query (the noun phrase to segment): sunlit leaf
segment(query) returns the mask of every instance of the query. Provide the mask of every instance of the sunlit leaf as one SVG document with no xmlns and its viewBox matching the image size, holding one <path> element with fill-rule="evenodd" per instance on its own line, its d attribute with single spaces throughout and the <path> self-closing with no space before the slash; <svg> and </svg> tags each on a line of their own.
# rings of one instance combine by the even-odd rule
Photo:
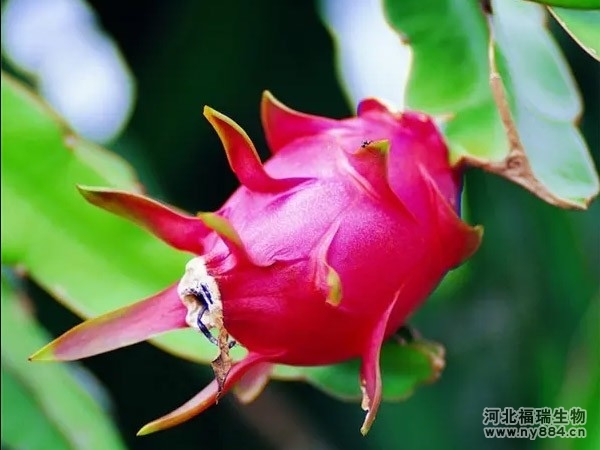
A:
<svg viewBox="0 0 600 450">
<path fill-rule="evenodd" d="M 493 28 L 498 50 L 501 56 L 500 67 L 519 137 L 536 179 L 547 189 L 547 198 L 543 193 L 535 192 L 549 202 L 565 207 L 585 207 L 598 192 L 599 186 L 598 176 L 584 140 L 575 124 L 581 112 L 581 100 L 568 66 L 557 44 L 544 26 L 547 19 L 544 9 L 532 4 L 512 0 L 494 2 Z M 527 180 L 525 187 L 531 188 L 533 180 Z"/>
<path fill-rule="evenodd" d="M 526 2 L 511 0 L 492 2 L 491 25 L 495 39 L 497 65 L 504 84 L 496 82 L 507 105 L 499 108 L 499 99 L 490 86 L 492 68 L 488 50 L 491 34 L 486 22 L 486 14 L 479 2 L 396 0 L 384 0 L 384 6 L 390 22 L 400 34 L 408 38 L 414 53 L 413 67 L 407 93 L 408 107 L 422 110 L 440 117 L 444 133 L 450 145 L 451 159 L 455 162 L 462 160 L 470 164 L 503 176 L 523 186 L 550 203 L 567 208 L 584 208 L 598 192 L 599 181 L 585 143 L 575 123 L 581 112 L 581 102 L 569 69 L 557 45 L 545 27 L 546 15 L 542 7 Z M 519 166 L 515 166 L 515 150 L 522 151 Z"/>
<path fill-rule="evenodd" d="M 432 114 L 449 114 L 480 103 L 489 95 L 488 82 L 488 70 L 486 62 L 487 46 L 487 33 L 477 2 L 444 0 L 384 0 L 384 8 L 390 23 L 411 46 L 413 51 L 413 61 L 406 94 L 406 107 L 413 109 L 422 110 Z"/>
<path fill-rule="evenodd" d="M 66 366 L 43 364 L 34 367 L 25 357 L 46 342 L 48 337 L 37 324 L 27 307 L 26 300 L 19 297 L 12 292 L 3 276 L 1 300 L 2 374 L 2 443 L 10 448 L 33 450 L 82 450 L 125 449 L 117 431 L 95 400 L 79 383 Z"/>
<path fill-rule="evenodd" d="M 92 317 L 130 303 L 159 291 L 179 278 L 189 257 L 168 247 L 152 236 L 131 223 L 91 206 L 81 197 L 76 188 L 77 184 L 117 187 L 138 192 L 139 187 L 129 166 L 112 154 L 83 140 L 70 131 L 57 115 L 21 84 L 2 75 L 2 206 L 1 223 L 3 264 L 24 266 L 30 276 L 69 309 L 84 317 Z M 183 330 L 156 339 L 157 344 L 175 353 L 206 362 L 214 357 L 214 348 L 191 330 Z"/>
<path fill-rule="evenodd" d="M 578 44 L 596 60 L 600 60 L 600 10 L 589 11 L 577 10 L 556 7 L 548 9 L 556 19 Z"/>
<path fill-rule="evenodd" d="M 531 1 L 542 4 L 552 6 L 562 7 L 574 9 L 596 9 L 600 8 L 600 0 L 531 0 Z"/>
</svg>

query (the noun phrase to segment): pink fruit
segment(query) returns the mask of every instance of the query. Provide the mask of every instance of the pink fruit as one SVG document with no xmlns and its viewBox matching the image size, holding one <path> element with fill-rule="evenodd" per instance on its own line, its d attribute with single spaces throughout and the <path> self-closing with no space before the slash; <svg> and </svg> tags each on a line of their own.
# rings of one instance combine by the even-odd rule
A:
<svg viewBox="0 0 600 450">
<path fill-rule="evenodd" d="M 373 98 L 360 103 L 357 117 L 339 120 L 308 115 L 288 109 L 266 92 L 262 104 L 262 122 L 273 155 L 263 167 L 248 136 L 235 122 L 208 107 L 204 113 L 222 140 L 231 167 L 242 184 L 218 212 L 188 216 L 142 196 L 106 189 L 80 189 L 87 201 L 135 221 L 177 249 L 195 254 L 179 283 L 150 298 L 79 325 L 36 353 L 32 359 L 73 360 L 125 346 L 173 329 L 190 326 L 205 332 L 215 343 L 209 328 L 223 329 L 248 350 L 246 358 L 234 364 L 221 387 L 224 392 L 237 383 L 246 392 L 258 392 L 265 383 L 272 363 L 295 365 L 328 365 L 355 357 L 362 358 L 360 377 L 365 409 L 369 410 L 361 431 L 366 434 L 375 416 L 381 397 L 379 354 L 383 341 L 396 331 L 450 270 L 472 255 L 479 245 L 482 230 L 470 227 L 459 218 L 459 202 L 462 180 L 461 169 L 449 165 L 447 148 L 430 117 L 416 112 L 395 113 Z M 178 410 L 142 428 L 143 434 L 181 423 L 214 403 L 220 391 L 216 380 Z"/>
</svg>

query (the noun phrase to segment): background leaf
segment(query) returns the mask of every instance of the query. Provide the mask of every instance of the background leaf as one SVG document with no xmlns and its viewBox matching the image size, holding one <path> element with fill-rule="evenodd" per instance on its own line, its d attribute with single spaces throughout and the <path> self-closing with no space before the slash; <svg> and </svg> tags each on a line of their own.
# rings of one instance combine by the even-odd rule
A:
<svg viewBox="0 0 600 450">
<path fill-rule="evenodd" d="M 596 10 L 592 11 L 582 11 L 556 7 L 548 9 L 556 19 L 578 44 L 595 59 L 600 61 L 600 11 Z M 600 9 L 600 1 L 598 6 Z"/>
<path fill-rule="evenodd" d="M 32 278 L 66 306 L 83 317 L 92 317 L 130 303 L 158 291 L 178 279 L 189 257 L 170 248 L 136 226 L 87 204 L 75 189 L 77 184 L 117 187 L 134 191 L 139 190 L 131 169 L 124 162 L 105 150 L 83 140 L 70 131 L 51 110 L 23 86 L 3 75 L 2 80 L 2 108 L 3 112 L 2 151 L 2 264 L 25 266 Z M 213 358 L 214 348 L 190 329 L 178 331 L 156 339 L 158 344 L 174 353 L 204 362 Z"/>
<path fill-rule="evenodd" d="M 477 2 L 468 1 L 438 0 L 383 0 L 384 8 L 389 22 L 413 49 L 413 60 L 406 95 L 406 104 L 408 108 L 425 111 L 431 114 L 450 114 L 480 103 L 489 97 L 487 56 L 487 32 Z M 431 27 L 431 23 L 436 23 L 435 27 Z M 445 76 L 439 76 L 442 71 Z"/>
<path fill-rule="evenodd" d="M 555 6 L 576 9 L 595 9 L 600 8 L 600 0 L 530 0 L 534 2 L 551 6 Z"/>
<path fill-rule="evenodd" d="M 584 140 L 575 124 L 581 112 L 581 100 L 568 66 L 557 45 L 545 27 L 547 18 L 544 10 L 536 5 L 511 0 L 494 2 L 493 26 L 497 47 L 501 57 L 500 67 L 505 87 L 508 91 L 513 115 L 521 140 L 535 176 L 556 196 L 583 207 L 598 193 L 599 185 L 598 176 Z"/>
<path fill-rule="evenodd" d="M 407 106 L 445 117 L 443 128 L 450 145 L 451 158 L 456 161 L 461 160 L 505 176 L 535 192 L 546 200 L 564 207 L 584 208 L 598 192 L 599 181 L 584 141 L 574 124 L 581 111 L 579 96 L 568 67 L 556 44 L 545 27 L 545 13 L 542 7 L 517 0 L 492 1 L 491 21 L 496 41 L 498 63 L 519 135 L 532 169 L 529 179 L 518 178 L 505 167 L 509 153 L 509 143 L 489 83 L 490 68 L 487 50 L 489 39 L 485 15 L 478 2 L 386 0 L 384 6 L 390 23 L 402 35 L 407 37 L 413 49 L 414 61 L 407 93 Z M 548 190 L 548 195 L 540 194 L 540 189 Z M 426 24 L 441 24 L 433 29 Z M 535 188 L 538 179 L 542 184 Z M 443 69 L 444 77 L 438 75 Z"/>
<path fill-rule="evenodd" d="M 97 400 L 82 388 L 67 366 L 48 364 L 41 364 L 36 367 L 27 361 L 25 355 L 30 354 L 46 342 L 49 338 L 38 326 L 27 309 L 27 299 L 19 298 L 9 287 L 3 275 L 1 288 L 2 380 L 2 444 L 15 449 L 40 450 L 117 450 L 125 448 L 117 431 L 99 405 Z"/>
</svg>

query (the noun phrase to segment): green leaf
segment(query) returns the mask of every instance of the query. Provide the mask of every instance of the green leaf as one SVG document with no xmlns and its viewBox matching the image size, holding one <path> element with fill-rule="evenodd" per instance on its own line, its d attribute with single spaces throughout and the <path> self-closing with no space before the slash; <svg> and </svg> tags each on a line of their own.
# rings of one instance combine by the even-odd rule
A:
<svg viewBox="0 0 600 450">
<path fill-rule="evenodd" d="M 568 66 L 558 46 L 545 27 L 546 15 L 543 9 L 532 4 L 512 0 L 494 2 L 493 27 L 498 48 L 504 67 L 500 67 L 512 107 L 512 111 L 519 136 L 536 178 L 559 200 L 565 200 L 572 207 L 585 208 L 591 199 L 598 193 L 599 183 L 597 174 L 583 138 L 574 124 L 581 113 L 581 100 Z"/>
<path fill-rule="evenodd" d="M 81 139 L 72 132 L 51 109 L 23 85 L 2 74 L 2 171 L 1 190 L 2 210 L 1 219 L 2 263 L 26 268 L 29 275 L 64 305 L 82 317 L 93 317 L 133 302 L 156 292 L 179 279 L 190 256 L 172 249 L 133 224 L 89 205 L 77 192 L 76 185 L 109 186 L 135 191 L 140 190 L 131 168 L 116 156 Z M 170 352 L 207 363 L 214 357 L 214 348 L 203 338 L 190 329 L 174 332 L 158 338 L 153 342 Z"/>
<path fill-rule="evenodd" d="M 488 69 L 486 61 L 487 47 L 487 31 L 476 1 L 434 0 L 384 0 L 383 4 L 389 23 L 411 45 L 413 52 L 413 62 L 406 92 L 406 103 L 409 108 L 426 111 L 431 114 L 448 114 L 480 103 L 489 95 L 488 82 Z"/>
<path fill-rule="evenodd" d="M 2 380 L 2 408 L 5 413 L 2 423 L 2 443 L 15 448 L 42 449 L 50 448 L 58 450 L 65 450 L 74 448 L 52 423 L 33 397 L 27 386 L 18 380 L 15 375 L 2 364 L 1 374 Z"/>
<path fill-rule="evenodd" d="M 410 396 L 419 385 L 433 382 L 437 380 L 445 364 L 443 347 L 433 342 L 421 341 L 401 345 L 394 341 L 389 341 L 382 347 L 380 359 L 383 384 L 383 399 L 388 401 L 403 400 Z M 333 396 L 343 399 L 352 400 L 360 400 L 361 396 L 359 378 L 360 360 L 356 359 L 339 364 L 329 366 L 309 367 L 295 367 L 279 365 L 274 369 L 273 378 L 277 379 L 305 381 Z"/>
<path fill-rule="evenodd" d="M 452 162 L 462 161 L 503 176 L 523 186 L 550 203 L 563 207 L 585 209 L 600 187 L 597 174 L 584 141 L 574 123 L 581 112 L 581 102 L 569 69 L 557 45 L 545 27 L 545 10 L 537 5 L 515 0 L 492 1 L 491 26 L 495 34 L 496 56 L 509 107 L 499 108 L 499 98 L 490 88 L 491 64 L 488 54 L 490 36 L 484 12 L 477 1 L 433 0 L 384 0 L 384 7 L 390 23 L 403 36 L 407 37 L 415 55 L 407 94 L 408 106 L 440 117 L 444 134 L 449 142 Z M 520 159 L 518 167 L 513 166 L 517 155 Z"/>
<path fill-rule="evenodd" d="M 558 22 L 584 50 L 597 60 L 600 60 L 600 11 L 582 11 L 556 7 L 554 8 L 548 8 Z"/>
<path fill-rule="evenodd" d="M 567 8 L 572 9 L 600 9 L 600 0 L 531 0 L 531 1 L 542 4 L 550 6 L 554 6 Z"/>
<path fill-rule="evenodd" d="M 2 377 L 2 443 L 12 448 L 34 450 L 84 450 L 125 449 L 124 445 L 110 420 L 94 399 L 79 383 L 66 366 L 47 364 L 34 365 L 26 360 L 26 356 L 46 342 L 48 337 L 39 327 L 33 318 L 24 298 L 20 298 L 11 290 L 3 276 L 1 297 Z"/>
</svg>

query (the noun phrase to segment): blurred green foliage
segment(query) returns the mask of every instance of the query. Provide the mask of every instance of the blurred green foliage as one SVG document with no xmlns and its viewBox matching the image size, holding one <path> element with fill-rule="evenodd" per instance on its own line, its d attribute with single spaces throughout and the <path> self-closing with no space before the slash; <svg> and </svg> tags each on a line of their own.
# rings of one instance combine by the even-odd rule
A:
<svg viewBox="0 0 600 450">
<path fill-rule="evenodd" d="M 17 295 L 9 286 L 9 281 L 2 275 L 1 317 L 2 349 L 2 441 L 17 449 L 92 450 L 112 449 L 117 450 L 125 448 L 116 429 L 101 407 L 103 392 L 99 391 L 96 381 L 79 367 L 74 366 L 70 368 L 58 365 L 46 365 L 33 370 L 24 355 L 30 354 L 47 341 L 48 337 L 36 324 L 28 299 Z M 89 391 L 96 391 L 93 397 Z"/>
<path fill-rule="evenodd" d="M 595 202 L 586 213 L 557 210 L 503 179 L 472 170 L 467 175 L 467 202 L 471 222 L 486 226 L 484 243 L 473 259 L 469 276 L 456 288 L 435 296 L 413 317 L 412 324 L 447 348 L 447 366 L 440 380 L 403 403 L 384 404 L 367 439 L 357 433 L 364 414 L 357 405 L 347 405 L 301 383 L 272 383 L 252 405 L 239 406 L 228 397 L 195 420 L 171 430 L 140 439 L 134 436 L 139 426 L 186 400 L 213 377 L 210 371 L 143 344 L 89 359 L 84 363 L 108 389 L 114 403 L 114 418 L 129 449 L 243 448 L 248 449 L 366 449 L 477 448 L 588 449 L 599 448 L 600 399 L 599 344 L 600 203 Z M 235 118 L 255 142 L 262 157 L 268 156 L 257 113 L 260 94 L 266 88 L 295 109 L 339 118 L 350 113 L 335 77 L 332 42 L 318 18 L 313 2 L 237 2 L 151 1 L 141 6 L 135 2 L 91 1 L 108 32 L 119 42 L 138 82 L 138 99 L 133 119 L 123 135 L 109 146 L 134 164 L 150 194 L 190 211 L 216 209 L 237 186 L 217 139 L 201 115 L 205 103 Z M 588 407 L 588 439 L 565 441 L 484 440 L 482 429 L 482 409 L 490 406 Z M 598 168 L 600 152 L 599 66 L 559 28 L 553 26 L 582 90 L 585 113 L 580 122 Z M 56 336 L 80 321 L 32 283 L 28 285 L 38 320 Z M 53 173 L 38 175 L 51 186 Z M 107 305 L 124 293 L 116 291 Z"/>
</svg>

